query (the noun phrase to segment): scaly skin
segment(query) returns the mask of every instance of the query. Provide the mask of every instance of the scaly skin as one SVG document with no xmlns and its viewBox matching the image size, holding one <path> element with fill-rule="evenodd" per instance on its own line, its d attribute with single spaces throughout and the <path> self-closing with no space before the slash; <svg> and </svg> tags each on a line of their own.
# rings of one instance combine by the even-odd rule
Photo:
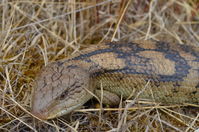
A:
<svg viewBox="0 0 199 132">
<path fill-rule="evenodd" d="M 199 104 L 199 48 L 191 46 L 155 41 L 137 41 L 130 43 L 110 43 L 93 46 L 84 50 L 81 54 L 73 56 L 69 58 L 52 63 L 45 67 L 37 77 L 35 82 L 35 91 L 33 97 L 33 108 L 32 112 L 37 116 L 43 119 L 49 119 L 69 113 L 81 106 L 86 102 L 93 97 L 91 92 L 100 97 L 100 90 L 102 85 L 103 91 L 103 103 L 108 104 L 118 104 L 121 96 L 126 99 L 130 96 L 135 97 L 137 93 L 143 89 L 147 82 L 149 82 L 148 87 L 143 91 L 139 97 L 140 98 L 153 100 L 157 102 L 177 104 L 186 103 L 190 103 Z"/>
</svg>

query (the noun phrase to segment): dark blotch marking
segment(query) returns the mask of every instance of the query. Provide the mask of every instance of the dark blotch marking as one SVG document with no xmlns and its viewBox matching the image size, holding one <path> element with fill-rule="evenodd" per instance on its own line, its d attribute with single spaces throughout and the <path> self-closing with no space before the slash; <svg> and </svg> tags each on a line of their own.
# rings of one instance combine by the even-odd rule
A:
<svg viewBox="0 0 199 132">
<path fill-rule="evenodd" d="M 146 49 L 139 46 L 139 44 L 133 43 L 115 43 L 113 42 L 105 44 L 109 46 L 110 47 L 103 49 L 101 49 L 84 54 L 73 58 L 70 60 L 83 60 L 90 63 L 94 63 L 88 58 L 94 55 L 112 52 L 113 53 L 117 55 L 117 57 L 122 59 L 125 61 L 126 67 L 119 69 L 109 70 L 111 69 L 103 69 L 99 71 L 94 72 L 91 76 L 100 76 L 101 74 L 108 73 L 117 73 L 132 74 L 145 75 L 149 77 L 155 76 L 158 77 L 158 81 L 165 82 L 178 82 L 183 81 L 183 77 L 184 78 L 188 75 L 191 68 L 184 58 L 179 54 L 177 48 L 176 50 L 171 48 L 169 44 L 165 42 L 155 41 L 156 49 Z M 172 75 L 166 75 L 158 74 L 154 75 L 154 73 L 151 69 L 147 69 L 147 71 L 138 72 L 137 70 L 133 68 L 134 66 L 139 65 L 145 65 L 151 67 L 148 63 L 150 59 L 151 58 L 144 57 L 139 55 L 138 53 L 143 51 L 155 51 L 159 52 L 164 53 L 165 57 L 166 58 L 174 62 L 175 62 L 175 73 Z M 135 57 L 139 60 L 139 64 L 135 64 L 135 63 L 131 61 L 131 56 Z M 120 49 L 126 47 L 129 49 L 132 49 L 127 52 L 122 52 L 124 51 Z M 190 48 L 188 47 L 183 47 L 186 48 Z M 96 63 L 95 68 L 97 65 Z M 154 78 L 149 78 L 152 79 Z"/>
<path fill-rule="evenodd" d="M 95 51 L 84 54 L 81 55 L 73 58 L 70 60 L 83 60 L 90 57 L 95 55 L 104 53 L 109 52 L 113 52 L 113 49 L 109 48 L 105 48 L 107 49 L 103 49 L 95 50 Z"/>
<path fill-rule="evenodd" d="M 178 51 L 171 49 L 169 44 L 165 42 L 163 42 L 157 41 L 156 43 L 157 49 L 154 50 L 156 51 L 163 52 L 165 54 L 165 58 L 166 58 L 174 62 L 175 62 L 175 74 L 170 76 L 162 75 L 159 76 L 162 78 L 166 78 L 166 80 L 171 77 L 173 82 L 182 81 L 183 81 L 183 77 L 184 79 L 189 73 L 189 69 L 190 71 L 191 67 L 184 58 L 179 55 Z M 171 79 L 168 79 L 170 80 L 171 80 Z"/>
<path fill-rule="evenodd" d="M 180 44 L 179 43 L 180 48 L 187 53 L 191 54 L 191 55 L 196 57 L 197 58 L 193 61 L 199 62 L 199 54 L 198 50 L 195 50 L 196 47 L 190 45 Z"/>
<path fill-rule="evenodd" d="M 119 44 L 109 43 L 108 45 L 112 48 L 108 48 L 110 49 L 105 51 L 111 51 L 117 54 L 119 58 L 125 59 L 126 63 L 126 67 L 125 67 L 121 69 L 113 69 L 115 70 L 106 69 L 105 68 L 104 73 L 118 73 L 116 72 L 127 74 L 138 74 L 145 75 L 149 76 L 149 77 L 154 75 L 153 71 L 148 69 L 147 71 L 139 72 L 137 72 L 137 70 L 132 68 L 131 66 L 136 65 L 146 65 L 150 59 L 150 58 L 143 57 L 136 54 L 142 51 L 155 51 L 159 52 L 164 53 L 166 58 L 176 63 L 175 68 L 176 71 L 175 74 L 171 75 L 167 75 L 157 74 L 156 76 L 160 77 L 158 79 L 158 80 L 164 82 L 172 82 L 183 81 L 183 78 L 186 77 L 189 72 L 188 72 L 191 67 L 189 66 L 184 58 L 179 55 L 178 51 L 172 50 L 169 45 L 168 43 L 156 41 L 156 49 L 146 49 L 139 47 L 139 45 L 135 43 L 131 43 Z M 119 49 L 122 47 L 126 47 L 131 48 L 132 51 L 129 53 L 124 53 Z M 130 58 L 132 56 L 136 57 L 139 59 L 140 63 L 138 64 L 133 63 L 132 61 L 127 58 Z M 99 72 L 94 75 L 98 76 L 103 73 L 102 73 Z"/>
</svg>

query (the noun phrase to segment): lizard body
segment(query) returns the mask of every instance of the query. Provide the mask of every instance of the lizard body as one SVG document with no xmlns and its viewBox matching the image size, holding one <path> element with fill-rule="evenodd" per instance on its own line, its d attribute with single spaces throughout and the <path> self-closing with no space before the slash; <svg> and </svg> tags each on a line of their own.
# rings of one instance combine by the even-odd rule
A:
<svg viewBox="0 0 199 132">
<path fill-rule="evenodd" d="M 139 97 L 145 99 L 152 99 L 155 101 L 165 103 L 175 103 L 179 104 L 184 103 L 190 103 L 199 104 L 199 47 L 176 44 L 157 41 L 137 41 L 129 43 L 121 43 L 112 42 L 94 46 L 92 46 L 82 51 L 83 52 L 66 59 L 54 62 L 42 69 L 41 73 L 36 77 L 35 90 L 33 97 L 33 113 L 37 116 L 43 119 L 49 119 L 69 113 L 81 106 L 86 102 L 93 97 L 92 93 L 100 97 L 101 93 L 101 89 L 103 89 L 103 103 L 112 105 L 113 104 L 118 104 L 121 96 L 125 99 L 136 96 L 138 92 L 142 90 L 149 81 L 149 87 L 144 90 Z"/>
</svg>

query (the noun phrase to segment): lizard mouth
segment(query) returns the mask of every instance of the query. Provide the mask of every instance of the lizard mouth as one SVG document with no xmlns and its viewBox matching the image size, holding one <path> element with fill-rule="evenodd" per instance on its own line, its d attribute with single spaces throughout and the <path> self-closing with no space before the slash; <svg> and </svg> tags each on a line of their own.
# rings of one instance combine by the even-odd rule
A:
<svg viewBox="0 0 199 132">
<path fill-rule="evenodd" d="M 50 119 L 62 116 L 63 115 L 69 114 L 70 113 L 76 109 L 82 106 L 82 104 L 78 104 L 67 108 L 65 108 L 59 111 L 54 111 L 51 113 L 49 113 L 47 119 Z"/>
<path fill-rule="evenodd" d="M 73 111 L 73 110 L 78 108 L 82 106 L 81 104 L 77 104 L 77 105 L 72 106 L 68 108 L 64 108 L 62 109 L 63 108 L 52 110 L 52 109 L 48 111 L 47 110 L 45 111 L 40 112 L 36 111 L 32 111 L 31 113 L 37 117 L 43 120 L 46 120 L 62 116 L 63 115 L 68 114 Z"/>
<path fill-rule="evenodd" d="M 42 120 L 47 120 L 48 119 L 48 115 L 44 114 L 45 113 L 35 112 L 31 112 L 32 114 Z"/>
</svg>

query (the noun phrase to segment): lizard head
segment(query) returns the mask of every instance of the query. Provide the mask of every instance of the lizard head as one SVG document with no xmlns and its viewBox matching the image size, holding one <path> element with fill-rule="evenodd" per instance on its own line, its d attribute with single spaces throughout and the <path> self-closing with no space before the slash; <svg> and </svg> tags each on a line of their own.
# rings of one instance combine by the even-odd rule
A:
<svg viewBox="0 0 199 132">
<path fill-rule="evenodd" d="M 43 68 L 41 72 L 37 77 L 35 81 L 33 98 L 32 99 L 32 113 L 38 117 L 42 119 L 49 119 L 61 116 L 62 115 L 67 114 L 81 106 L 91 98 L 92 98 L 92 96 L 89 92 L 89 91 L 93 92 L 92 91 L 90 83 L 90 78 L 88 73 L 89 72 L 84 69 L 75 65 L 67 65 L 56 63 L 51 63 L 51 64 L 44 68 Z"/>
</svg>

